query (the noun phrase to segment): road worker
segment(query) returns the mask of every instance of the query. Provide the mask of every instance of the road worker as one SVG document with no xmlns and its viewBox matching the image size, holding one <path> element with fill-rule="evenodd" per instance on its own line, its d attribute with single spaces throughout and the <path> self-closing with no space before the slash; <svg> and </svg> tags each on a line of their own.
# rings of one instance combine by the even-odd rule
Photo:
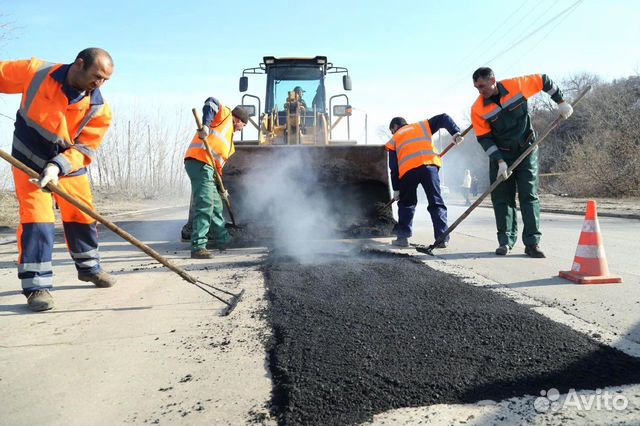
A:
<svg viewBox="0 0 640 426">
<path fill-rule="evenodd" d="M 17 113 L 11 155 L 42 175 L 37 183 L 30 182 L 28 175 L 13 167 L 13 175 L 20 213 L 20 224 L 17 231 L 18 257 L 18 275 L 29 308 L 34 311 L 50 310 L 55 306 L 50 291 L 53 285 L 52 252 L 54 241 L 54 214 L 51 194 L 43 189 L 50 181 L 73 197 L 92 208 L 92 197 L 87 171 L 111 122 L 112 117 L 110 109 L 103 99 L 99 88 L 112 76 L 114 62 L 107 52 L 99 48 L 88 48 L 80 52 L 72 64 L 52 64 L 36 58 L 30 60 L 0 61 L 0 93 L 22 94 L 21 104 Z M 67 246 L 76 267 L 79 280 L 93 283 L 96 287 L 112 287 L 116 280 L 101 268 L 98 250 L 98 238 L 95 220 L 54 194 L 54 198 L 60 209 Z"/>
<path fill-rule="evenodd" d="M 497 186 L 491 195 L 497 229 L 498 247 L 495 252 L 498 255 L 507 255 L 517 241 L 517 221 L 515 197 L 517 191 L 524 225 L 522 235 L 526 255 L 535 258 L 545 258 L 544 253 L 540 249 L 540 208 L 538 196 L 538 155 L 537 148 L 511 172 L 512 176 L 507 173 L 509 166 L 536 140 L 529 113 L 527 100 L 541 91 L 546 91 L 558 105 L 559 114 L 566 119 L 572 114 L 573 110 L 570 104 L 563 99 L 563 94 L 556 84 L 545 74 L 537 74 L 497 81 L 493 71 L 489 68 L 483 67 L 476 70 L 472 76 L 475 88 L 481 93 L 471 108 L 472 123 L 477 139 L 490 159 L 490 180 L 492 185 L 500 175 L 505 181 Z"/>
<path fill-rule="evenodd" d="M 191 246 L 191 258 L 200 259 L 212 259 L 212 253 L 207 249 L 208 235 L 212 237 L 214 246 L 223 249 L 229 242 L 231 237 L 225 227 L 225 220 L 223 216 L 223 202 L 216 188 L 213 166 L 222 177 L 222 171 L 225 163 L 235 151 L 233 140 L 233 132 L 242 130 L 248 121 L 249 116 L 246 110 L 239 106 L 232 110 L 221 104 L 216 98 L 210 97 L 205 101 L 203 108 L 203 127 L 195 133 L 185 155 L 185 168 L 191 182 L 192 192 L 192 207 L 193 211 L 190 236 Z M 204 144 L 205 139 L 213 155 L 213 160 L 209 155 Z"/>
<path fill-rule="evenodd" d="M 394 198 L 398 203 L 398 224 L 396 228 L 397 238 L 391 244 L 401 247 L 409 247 L 408 239 L 412 234 L 412 223 L 417 203 L 417 185 L 422 185 L 428 199 L 428 210 L 430 214 L 436 239 L 447 231 L 447 209 L 441 194 L 440 185 L 439 170 L 442 164 L 438 151 L 432 141 L 432 133 L 444 128 L 451 134 L 455 145 L 463 141 L 458 125 L 446 114 L 441 114 L 426 120 L 411 124 L 401 117 L 396 117 L 392 119 L 389 126 L 392 136 L 385 146 L 389 154 L 388 160 L 391 173 L 392 186 L 394 191 Z M 449 237 L 436 248 L 447 248 Z"/>
</svg>

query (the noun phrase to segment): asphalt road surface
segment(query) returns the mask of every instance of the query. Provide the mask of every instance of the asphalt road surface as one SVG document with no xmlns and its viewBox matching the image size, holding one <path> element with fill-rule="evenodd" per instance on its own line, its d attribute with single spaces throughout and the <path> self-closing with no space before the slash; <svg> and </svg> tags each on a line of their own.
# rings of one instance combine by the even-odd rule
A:
<svg viewBox="0 0 640 426">
<path fill-rule="evenodd" d="M 373 414 L 400 407 L 440 404 L 466 404 L 488 399 L 497 401 L 527 394 L 532 395 L 550 386 L 567 393 L 571 388 L 592 389 L 640 382 L 640 359 L 602 345 L 586 336 L 551 320 L 489 289 L 465 284 L 461 279 L 432 269 L 409 256 L 335 251 L 331 254 L 319 255 L 314 262 L 306 263 L 273 254 L 267 263 L 266 274 L 271 306 L 268 313 L 275 333 L 271 352 L 271 368 L 274 379 L 276 408 L 281 425 L 355 424 L 372 418 Z"/>
<path fill-rule="evenodd" d="M 185 213 L 171 210 L 134 216 L 120 222 L 129 231 L 205 281 L 234 290 L 246 289 L 245 297 L 230 317 L 220 317 L 221 304 L 107 231 L 101 231 L 103 265 L 120 278 L 117 287 L 99 290 L 78 281 L 60 235 L 54 255 L 56 310 L 47 313 L 31 314 L 25 307 L 15 270 L 16 244 L 0 244 L 0 419 L 3 424 L 65 424 L 69 425 L 298 423 L 306 415 L 301 406 L 287 405 L 287 377 L 296 377 L 297 370 L 285 371 L 287 345 L 315 343 L 290 361 L 301 370 L 327 375 L 344 399 L 322 399 L 324 413 L 334 411 L 333 423 L 350 423 L 370 420 L 377 424 L 451 423 L 482 424 L 598 424 L 616 422 L 640 423 L 640 388 L 634 384 L 637 367 L 622 371 L 637 361 L 622 354 L 640 355 L 640 270 L 636 257 L 640 250 L 638 220 L 599 218 L 611 272 L 623 276 L 624 284 L 579 286 L 556 277 L 559 270 L 570 269 L 582 223 L 582 217 L 543 213 L 543 245 L 547 259 L 525 258 L 520 245 L 507 257 L 496 258 L 492 211 L 481 207 L 454 233 L 450 248 L 438 252 L 435 258 L 403 249 L 427 266 L 381 254 L 338 258 L 328 256 L 322 274 L 292 272 L 290 259 L 262 248 L 229 250 L 212 260 L 188 260 L 188 245 L 176 241 Z M 566 407 L 534 410 L 534 399 L 549 395 L 545 402 L 561 403 L 573 387 L 588 397 L 598 398 L 610 391 L 628 401 L 624 410 Z M 414 242 L 429 244 L 433 241 L 425 207 L 419 205 Z M 285 286 L 265 286 L 274 274 L 290 284 L 307 276 L 309 288 L 296 303 L 296 292 Z M 388 238 L 348 243 L 348 254 L 361 253 L 362 244 L 374 250 L 391 250 Z M 362 410 L 337 418 L 354 398 L 349 389 L 369 389 L 371 395 L 357 394 Z M 365 274 L 366 282 L 337 279 L 345 263 Z M 377 376 L 345 377 L 356 367 L 380 370 L 383 365 L 392 365 Z M 330 356 L 332 351 L 344 351 L 338 363 L 308 365 L 320 355 Z M 514 361 L 509 353 L 523 354 L 517 341 L 530 348 L 529 357 Z M 282 339 L 288 327 L 303 334 L 299 339 Z M 450 222 L 465 209 L 451 202 Z M 301 374 L 303 382 L 290 384 L 301 391 L 313 375 Z M 321 334 L 326 318 L 339 332 Z M 360 352 L 358 348 L 374 348 L 375 344 L 389 351 Z M 432 298 L 440 304 L 438 309 L 424 309 Z M 434 358 L 410 356 L 415 353 L 427 354 L 433 349 Z M 311 337 L 323 335 L 321 348 Z M 316 388 L 315 397 L 331 389 Z M 464 375 L 475 367 L 482 374 Z M 531 381 L 518 380 L 530 371 Z M 369 283 L 384 282 L 386 286 L 364 286 Z M 402 362 L 381 365 L 392 358 Z M 347 314 L 347 325 L 338 326 Z M 561 392 L 558 400 L 551 389 Z"/>
</svg>

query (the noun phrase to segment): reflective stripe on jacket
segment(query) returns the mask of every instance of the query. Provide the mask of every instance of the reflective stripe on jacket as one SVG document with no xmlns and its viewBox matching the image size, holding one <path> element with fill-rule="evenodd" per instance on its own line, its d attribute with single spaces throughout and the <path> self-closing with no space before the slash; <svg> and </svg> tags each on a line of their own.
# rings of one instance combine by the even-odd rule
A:
<svg viewBox="0 0 640 426">
<path fill-rule="evenodd" d="M 112 117 L 110 109 L 103 100 L 98 89 L 94 90 L 89 96 L 85 96 L 78 102 L 71 104 L 63 90 L 63 85 L 50 75 L 64 64 L 51 64 L 35 58 L 30 60 L 8 61 L 0 62 L 0 93 L 22 93 L 22 100 L 17 114 L 13 141 L 12 152 L 18 159 L 40 172 L 48 162 L 55 162 L 64 176 L 82 169 L 90 164 L 111 122 Z"/>
<path fill-rule="evenodd" d="M 222 175 L 222 170 L 227 160 L 235 151 L 235 147 L 233 143 L 233 136 L 234 128 L 231 110 L 225 106 L 221 104 L 218 112 L 215 116 L 210 126 L 209 136 L 207 138 L 207 143 L 213 154 L 217 171 Z M 185 159 L 191 158 L 213 166 L 213 164 L 207 152 L 203 142 L 196 132 L 189 146 L 185 155 Z"/>
<path fill-rule="evenodd" d="M 437 150 L 432 141 L 432 134 L 428 119 L 420 122 L 406 125 L 399 129 L 386 144 L 385 149 L 396 152 L 399 169 L 399 177 L 401 178 L 408 171 L 423 165 L 434 165 L 441 167 L 442 163 Z"/>
<path fill-rule="evenodd" d="M 478 141 L 490 158 L 496 160 L 506 157 L 506 159 L 514 159 L 532 143 L 535 137 L 528 110 L 527 99 L 544 90 L 558 103 L 563 100 L 562 93 L 556 85 L 544 73 L 498 81 L 497 86 L 500 98 L 499 105 L 490 98 L 486 99 L 480 95 L 472 106 L 471 113 L 473 127 Z"/>
</svg>

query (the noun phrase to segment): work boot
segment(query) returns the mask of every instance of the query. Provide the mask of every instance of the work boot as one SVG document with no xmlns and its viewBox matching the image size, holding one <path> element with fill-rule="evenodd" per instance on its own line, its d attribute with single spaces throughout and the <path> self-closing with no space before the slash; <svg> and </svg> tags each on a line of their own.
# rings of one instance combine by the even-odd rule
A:
<svg viewBox="0 0 640 426">
<path fill-rule="evenodd" d="M 405 237 L 398 237 L 394 240 L 393 240 L 391 244 L 398 247 L 402 247 L 404 248 L 409 247 L 409 243 L 407 238 Z"/>
<path fill-rule="evenodd" d="M 203 248 L 191 253 L 191 258 L 194 259 L 211 259 L 214 257 L 212 253 L 208 250 L 205 248 Z"/>
<path fill-rule="evenodd" d="M 510 247 L 506 245 L 501 245 L 495 250 L 495 254 L 497 255 L 501 255 L 502 256 L 507 255 L 510 250 Z"/>
<path fill-rule="evenodd" d="M 190 242 L 191 238 L 191 234 L 192 230 L 191 223 L 189 222 L 182 227 L 181 232 L 181 241 L 184 242 Z"/>
<path fill-rule="evenodd" d="M 27 299 L 28 307 L 33 311 L 37 312 L 49 310 L 54 307 L 54 302 L 52 297 L 49 291 L 45 289 L 33 291 L 26 295 Z"/>
<path fill-rule="evenodd" d="M 106 288 L 114 286 L 116 283 L 116 279 L 112 276 L 106 272 L 101 270 L 97 273 L 92 274 L 88 273 L 78 272 L 78 280 L 86 282 L 92 282 L 96 287 L 101 288 Z"/>
<path fill-rule="evenodd" d="M 443 249 L 448 247 L 448 241 L 444 241 L 434 246 L 434 248 Z"/>
<path fill-rule="evenodd" d="M 533 258 L 546 258 L 545 254 L 540 250 L 538 244 L 533 244 L 535 245 L 526 245 L 525 248 L 525 254 Z"/>
</svg>

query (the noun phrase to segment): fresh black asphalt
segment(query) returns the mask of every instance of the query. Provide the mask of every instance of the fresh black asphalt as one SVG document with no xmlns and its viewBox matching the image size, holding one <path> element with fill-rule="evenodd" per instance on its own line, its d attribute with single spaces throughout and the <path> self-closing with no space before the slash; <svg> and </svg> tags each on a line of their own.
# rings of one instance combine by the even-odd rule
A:
<svg viewBox="0 0 640 426">
<path fill-rule="evenodd" d="M 640 360 L 598 343 L 488 289 L 464 283 L 458 278 L 434 270 L 407 256 L 377 253 L 340 253 L 325 255 L 310 263 L 301 263 L 273 252 L 264 266 L 270 304 L 268 316 L 275 335 L 270 345 L 270 366 L 274 381 L 272 410 L 281 425 L 328 425 L 355 424 L 372 419 L 374 414 L 397 408 L 445 403 L 471 403 L 488 399 L 496 401 L 525 394 L 539 396 L 541 391 L 555 388 L 563 392 L 640 382 Z"/>
</svg>

